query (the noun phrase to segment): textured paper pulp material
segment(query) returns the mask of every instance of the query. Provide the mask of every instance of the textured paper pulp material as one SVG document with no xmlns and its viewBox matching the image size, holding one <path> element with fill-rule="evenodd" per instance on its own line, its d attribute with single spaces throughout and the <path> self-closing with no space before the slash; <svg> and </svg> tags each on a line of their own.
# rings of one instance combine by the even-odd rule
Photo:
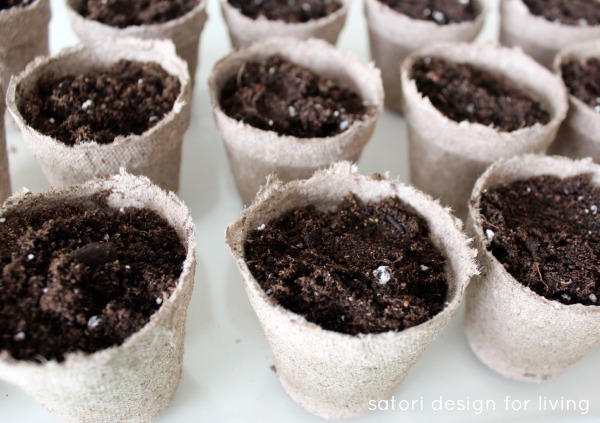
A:
<svg viewBox="0 0 600 423">
<path fill-rule="evenodd" d="M 8 107 L 23 135 L 24 141 L 40 164 L 51 185 L 60 186 L 81 183 L 93 178 L 116 174 L 122 166 L 129 172 L 149 177 L 153 182 L 168 190 L 177 191 L 179 184 L 179 176 L 183 136 L 190 122 L 190 101 L 191 95 L 190 78 L 186 63 L 176 56 L 172 41 L 161 40 L 119 39 L 100 44 L 84 45 L 66 49 L 57 55 L 49 58 L 40 58 L 28 65 L 25 71 L 11 81 L 7 98 Z M 30 127 L 19 110 L 25 94 L 35 89 L 39 78 L 51 72 L 56 78 L 83 72 L 105 68 L 122 59 L 159 63 L 169 74 L 179 78 L 181 90 L 172 110 L 163 117 L 157 124 L 140 135 L 119 136 L 111 143 L 102 145 L 92 142 L 69 146 Z"/>
<path fill-rule="evenodd" d="M 5 106 L 3 84 L 0 78 L 0 204 L 10 195 L 11 191 L 8 158 L 5 136 L 4 119 L 3 120 Z"/>
<path fill-rule="evenodd" d="M 486 12 L 485 4 L 480 0 L 474 1 L 480 13 L 473 21 L 443 25 L 439 25 L 434 22 L 414 19 L 395 11 L 379 0 L 365 0 L 365 12 L 368 25 L 371 55 L 377 67 L 381 70 L 385 95 L 385 105 L 394 112 L 402 114 L 402 89 L 400 83 L 400 66 L 403 60 L 411 53 L 430 43 L 438 41 L 470 41 L 476 38 L 483 26 Z"/>
<path fill-rule="evenodd" d="M 590 26 L 567 25 L 549 21 L 542 17 L 531 14 L 529 10 L 522 0 L 502 0 L 500 8 L 501 12 L 500 37 L 500 43 L 509 46 L 519 46 L 526 53 L 548 68 L 552 66 L 555 55 L 561 49 L 572 44 L 593 40 L 600 38 L 600 25 Z"/>
<path fill-rule="evenodd" d="M 544 153 L 555 137 L 561 122 L 565 119 L 568 106 L 566 90 L 560 78 L 541 66 L 519 50 L 485 44 L 451 43 L 441 43 L 428 46 L 409 56 L 402 65 L 401 74 L 409 141 L 411 183 L 453 208 L 461 219 L 466 217 L 468 200 L 477 177 L 492 163 L 498 159 L 529 153 Z M 440 57 L 452 62 L 467 63 L 487 71 L 501 80 L 506 80 L 539 102 L 552 118 L 546 125 L 538 124 L 511 132 L 500 132 L 492 127 L 467 121 L 455 122 L 436 109 L 428 98 L 421 95 L 412 76 L 412 64 L 420 58 L 429 56 Z"/>
<path fill-rule="evenodd" d="M 274 178 L 258 193 L 252 205 L 243 212 L 241 218 L 227 228 L 226 239 L 242 275 L 249 299 L 259 319 L 273 354 L 278 377 L 287 393 L 300 405 L 318 416 L 335 419 L 355 417 L 369 413 L 369 401 L 389 398 L 428 345 L 446 325 L 458 307 L 471 276 L 476 273 L 475 251 L 468 246 L 469 242 L 461 230 L 462 224 L 437 202 L 414 188 L 386 178 L 376 178 L 359 175 L 349 162 L 340 162 L 325 170 L 319 171 L 309 179 L 285 184 Z M 329 210 L 339 204 L 350 193 L 355 193 L 362 201 L 376 201 L 389 197 L 398 197 L 416 209 L 428 223 L 434 245 L 448 258 L 446 270 L 449 286 L 446 308 L 429 321 L 400 332 L 352 336 L 327 330 L 282 307 L 264 292 L 249 270 L 244 255 L 244 241 L 252 230 L 295 208 L 312 205 L 324 210 Z"/>
<path fill-rule="evenodd" d="M 193 82 L 198 64 L 200 37 L 207 18 L 206 7 L 206 0 L 201 0 L 195 8 L 183 16 L 164 23 L 136 26 L 130 26 L 123 28 L 114 27 L 82 16 L 78 11 L 82 9 L 83 0 L 65 0 L 69 17 L 74 31 L 82 42 L 86 44 L 93 44 L 99 41 L 108 42 L 125 37 L 132 37 L 144 39 L 171 39 L 175 45 L 178 55 L 186 61 Z"/>
<path fill-rule="evenodd" d="M 379 114 L 383 107 L 383 90 L 379 71 L 371 64 L 363 64 L 353 55 L 339 51 L 325 41 L 313 39 L 305 41 L 288 38 L 271 38 L 230 54 L 215 65 L 209 80 L 209 86 L 214 117 L 224 142 L 237 187 L 244 204 L 248 205 L 269 174 L 274 173 L 283 181 L 308 178 L 318 169 L 340 160 L 358 161 L 364 147 L 373 134 Z M 302 138 L 280 135 L 275 132 L 256 128 L 227 116 L 220 107 L 219 100 L 222 88 L 228 79 L 239 72 L 244 63 L 267 58 L 276 54 L 298 65 L 306 67 L 321 76 L 335 79 L 342 84 L 356 91 L 367 103 L 375 108 L 375 112 L 365 120 L 357 120 L 345 131 L 337 135 L 323 138 Z"/>
<path fill-rule="evenodd" d="M 0 80 L 4 81 L 4 90 L 6 90 L 12 75 L 16 75 L 24 69 L 28 63 L 38 56 L 48 55 L 49 49 L 48 25 L 51 17 L 50 0 L 37 0 L 33 3 L 24 7 L 15 7 L 0 11 Z M 14 124 L 7 113 L 6 117 L 9 124 Z M 3 97 L 6 91 L 1 91 Z M 4 117 L 3 113 L 0 118 Z"/>
<path fill-rule="evenodd" d="M 82 185 L 57 189 L 34 195 L 23 192 L 10 198 L 0 210 L 0 214 L 13 210 L 28 210 L 46 207 L 50 204 L 60 204 L 67 200 L 90 196 L 100 192 L 109 191 L 108 203 L 113 208 L 128 207 L 147 208 L 156 212 L 168 222 L 176 231 L 187 252 L 175 290 L 145 326 L 126 340 L 122 345 L 106 349 L 92 354 L 76 353 L 68 354 L 64 362 L 50 361 L 44 364 L 13 359 L 6 351 L 0 354 L 0 378 L 17 385 L 62 421 L 69 423 L 118 423 L 149 422 L 168 406 L 178 386 L 182 370 L 186 313 L 193 289 L 195 266 L 195 230 L 189 210 L 173 193 L 166 193 L 143 177 L 137 177 L 123 172 L 106 180 L 94 180 Z"/>
<path fill-rule="evenodd" d="M 573 95 L 569 95 L 569 111 L 567 117 L 561 126 L 555 142 L 549 147 L 549 153 L 576 158 L 591 157 L 596 163 L 600 163 L 600 114 Z M 573 45 L 562 50 L 556 56 L 553 68 L 558 75 L 562 75 L 561 70 L 562 64 L 575 60 L 590 58 L 600 58 L 600 40 Z"/>
<path fill-rule="evenodd" d="M 479 359 L 490 368 L 504 377 L 521 381 L 542 381 L 562 373 L 600 342 L 600 306 L 565 305 L 556 301 L 551 301 L 535 293 L 512 277 L 487 248 L 489 242 L 483 231 L 483 223 L 479 208 L 482 191 L 491 187 L 542 175 L 553 175 L 563 178 L 590 172 L 596 184 L 600 184 L 600 166 L 587 159 L 577 161 L 562 157 L 525 155 L 521 157 L 500 161 L 489 168 L 477 181 L 470 204 L 467 225 L 479 251 L 478 259 L 481 269 L 480 277 L 474 279 L 467 292 L 466 305 L 466 332 L 470 346 Z"/>
<path fill-rule="evenodd" d="M 339 35 L 344 25 L 351 0 L 340 0 L 343 6 L 333 13 L 318 19 L 314 19 L 301 23 L 289 23 L 279 20 L 269 20 L 263 17 L 252 19 L 242 14 L 240 10 L 233 6 L 226 0 L 220 0 L 222 13 L 228 28 L 232 44 L 235 49 L 246 47 L 257 41 L 274 37 L 290 37 L 305 40 L 311 38 L 323 39 L 332 44 L 336 44 Z"/>
</svg>

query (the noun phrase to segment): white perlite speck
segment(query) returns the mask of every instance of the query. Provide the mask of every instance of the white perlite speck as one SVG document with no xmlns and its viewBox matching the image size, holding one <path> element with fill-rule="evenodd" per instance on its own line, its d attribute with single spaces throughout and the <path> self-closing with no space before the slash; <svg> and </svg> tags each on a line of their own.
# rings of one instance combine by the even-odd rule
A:
<svg viewBox="0 0 600 423">
<path fill-rule="evenodd" d="M 1 219 L 0 217 L 0 223 L 5 223 L 6 222 L 6 218 L 2 217 Z"/>
<path fill-rule="evenodd" d="M 594 293 L 590 294 L 588 298 L 591 299 L 589 300 L 595 303 L 597 302 L 597 297 Z"/>
<path fill-rule="evenodd" d="M 386 284 L 391 280 L 392 272 L 391 268 L 387 266 L 379 266 L 375 271 L 374 269 L 373 274 L 378 280 L 378 281 L 381 285 L 385 285 Z"/>
<path fill-rule="evenodd" d="M 98 316 L 92 316 L 88 321 L 88 327 L 90 328 L 94 328 L 98 326 L 102 321 L 102 319 Z"/>
<path fill-rule="evenodd" d="M 420 265 L 420 269 L 423 271 L 426 271 L 430 269 L 428 266 L 424 265 Z"/>
<path fill-rule="evenodd" d="M 591 205 L 590 208 L 590 210 L 593 216 L 597 215 L 598 211 L 598 209 L 597 205 Z"/>
<path fill-rule="evenodd" d="M 487 239 L 491 241 L 495 235 L 493 231 L 489 229 L 486 229 L 485 232 Z"/>
<path fill-rule="evenodd" d="M 14 337 L 15 340 L 18 341 L 23 341 L 26 337 L 25 333 L 23 331 L 19 331 Z"/>
<path fill-rule="evenodd" d="M 264 223 L 260 225 L 257 229 L 259 231 L 261 231 L 265 229 L 266 227 L 266 226 Z"/>
<path fill-rule="evenodd" d="M 160 305 L 163 303 L 163 299 L 161 297 L 157 297 L 159 298 L 156 298 L 156 302 L 159 306 Z"/>
<path fill-rule="evenodd" d="M 436 22 L 441 23 L 444 21 L 445 17 L 443 13 L 439 11 L 434 11 L 433 10 L 432 15 L 433 18 Z"/>
<path fill-rule="evenodd" d="M 89 109 L 93 104 L 93 100 L 89 99 L 82 104 L 82 109 L 85 110 Z"/>
<path fill-rule="evenodd" d="M 34 259 L 35 257 L 35 255 L 30 253 L 30 254 L 27 255 L 27 260 L 30 261 Z"/>
</svg>

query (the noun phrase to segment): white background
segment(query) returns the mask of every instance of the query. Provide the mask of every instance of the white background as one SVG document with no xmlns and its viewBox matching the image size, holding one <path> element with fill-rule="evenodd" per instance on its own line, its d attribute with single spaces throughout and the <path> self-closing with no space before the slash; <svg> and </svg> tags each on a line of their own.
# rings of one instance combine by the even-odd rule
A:
<svg viewBox="0 0 600 423">
<path fill-rule="evenodd" d="M 212 120 L 206 83 L 208 75 L 215 61 L 230 51 L 229 39 L 216 0 L 209 0 L 209 20 L 202 35 L 201 64 L 194 93 L 192 123 L 185 137 L 180 196 L 191 209 L 197 228 L 198 239 L 196 285 L 188 315 L 185 362 L 182 381 L 172 405 L 159 419 L 160 423 L 213 422 L 317 422 L 322 420 L 306 412 L 287 397 L 270 368 L 272 359 L 258 322 L 247 300 L 239 274 L 224 242 L 224 228 L 238 217 L 242 206 L 235 190 L 222 143 Z M 423 411 L 379 411 L 355 421 L 360 422 L 487 422 L 510 421 L 543 422 L 600 422 L 600 349 L 594 350 L 562 376 L 542 384 L 529 384 L 505 380 L 482 365 L 470 351 L 463 330 L 462 307 L 449 326 L 425 353 L 395 394 L 397 400 L 423 400 Z M 386 111 L 380 119 L 376 132 L 359 163 L 360 170 L 366 173 L 389 171 L 404 181 L 408 181 L 407 144 L 403 119 Z M 0 422 L 25 422 L 48 423 L 57 421 L 19 389 L 0 381 Z M 48 185 L 38 165 L 26 149 L 19 134 L 9 129 L 7 135 L 9 145 L 13 188 L 27 187 L 35 192 L 46 189 Z M 366 62 L 369 58 L 367 34 L 361 1 L 355 1 L 338 45 L 340 49 L 353 52 Z M 78 42 L 68 23 L 62 0 L 52 0 L 51 53 Z M 431 402 L 441 397 L 445 400 L 494 400 L 497 408 L 478 415 L 473 411 L 433 411 Z M 539 396 L 551 399 L 589 400 L 590 410 L 586 416 L 574 411 L 542 412 L 537 405 Z M 491 0 L 492 11 L 481 39 L 496 40 L 498 18 L 496 11 L 498 0 Z M 527 411 L 506 410 L 505 396 L 521 401 L 530 400 Z"/>
</svg>

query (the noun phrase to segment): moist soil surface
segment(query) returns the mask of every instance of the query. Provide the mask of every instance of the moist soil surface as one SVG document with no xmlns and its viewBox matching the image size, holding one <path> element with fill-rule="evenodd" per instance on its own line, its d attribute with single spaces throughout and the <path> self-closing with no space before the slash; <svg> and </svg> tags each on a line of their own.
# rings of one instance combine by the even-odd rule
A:
<svg viewBox="0 0 600 423">
<path fill-rule="evenodd" d="M 562 77 L 571 95 L 573 95 L 596 111 L 600 113 L 600 60 L 596 58 L 589 58 L 567 62 L 562 65 Z"/>
<path fill-rule="evenodd" d="M 542 176 L 490 189 L 482 195 L 480 204 L 485 237 L 489 240 L 488 249 L 516 280 L 545 298 L 567 304 L 597 305 L 600 298 L 600 226 L 600 188 L 594 185 L 587 174 L 561 180 L 552 176 Z"/>
<path fill-rule="evenodd" d="M 374 203 L 363 203 L 352 194 L 333 212 L 320 211 L 311 206 L 296 209 L 250 233 L 245 244 L 245 257 L 251 272 L 265 292 L 284 307 L 325 329 L 351 335 L 403 330 L 429 320 L 443 309 L 448 290 L 444 267 L 445 259 L 431 241 L 427 224 L 412 208 L 396 198 Z"/>
<path fill-rule="evenodd" d="M 239 72 L 226 82 L 221 92 L 220 103 L 222 110 L 230 117 L 260 129 L 274 131 L 281 135 L 288 135 L 302 138 L 323 137 L 333 136 L 345 131 L 356 121 L 368 119 L 374 112 L 374 108 L 367 105 L 358 94 L 340 85 L 334 80 L 321 77 L 306 69 L 277 56 L 257 62 L 247 62 L 240 68 Z"/>
<path fill-rule="evenodd" d="M 431 21 L 441 25 L 471 21 L 478 17 L 479 11 L 472 0 L 467 0 L 461 1 L 457 0 L 453 1 L 443 0 L 379 0 L 394 10 L 413 19 Z"/>
<path fill-rule="evenodd" d="M 16 359 L 43 362 L 47 360 L 63 361 L 67 353 L 79 351 L 90 353 L 121 344 L 131 335 L 140 330 L 171 294 L 181 273 L 186 252 L 174 229 L 152 210 L 131 208 L 115 209 L 108 207 L 101 195 L 76 202 L 58 204 L 41 209 L 4 214 L 0 219 L 0 267 L 2 274 L 0 285 L 0 352 L 7 351 Z"/>
<path fill-rule="evenodd" d="M 427 97 L 436 108 L 447 117 L 457 122 L 468 121 L 493 127 L 498 130 L 509 132 L 531 126 L 537 123 L 544 124 L 549 123 L 550 115 L 542 107 L 539 102 L 534 100 L 506 81 L 499 79 L 490 73 L 467 64 L 449 62 L 443 59 L 431 57 L 425 57 L 417 61 L 412 67 L 412 77 L 415 81 L 418 89 L 423 96 Z"/>
<path fill-rule="evenodd" d="M 522 0 L 533 15 L 541 16 L 550 21 L 556 21 L 564 24 L 578 26 L 590 26 L 600 24 L 600 3 L 596 0 Z"/>
<path fill-rule="evenodd" d="M 261 16 L 269 20 L 278 20 L 290 23 L 297 23 L 306 22 L 310 20 L 322 18 L 331 14 L 343 7 L 341 1 L 337 0 L 291 0 L 287 1 L 275 0 L 227 0 L 231 5 L 240 10 L 242 14 L 253 19 L 257 19 Z"/>
<path fill-rule="evenodd" d="M 32 3 L 37 0 L 0 0 L 0 10 L 10 9 L 14 7 L 26 6 L 32 4 Z"/>
<path fill-rule="evenodd" d="M 49 74 L 40 79 L 36 88 L 27 94 L 19 106 L 21 112 L 28 124 L 43 134 L 48 135 L 70 146 L 93 141 L 102 144 L 112 143 L 117 136 L 139 135 L 155 125 L 171 110 L 180 92 L 180 83 L 177 78 L 169 74 L 159 64 L 121 60 L 106 70 L 100 70 L 59 78 Z"/>
<path fill-rule="evenodd" d="M 123 28 L 130 26 L 137 26 L 164 23 L 181 17 L 188 13 L 198 5 L 200 0 L 84 0 L 78 13 L 87 18 L 98 21 L 111 26 Z"/>
</svg>

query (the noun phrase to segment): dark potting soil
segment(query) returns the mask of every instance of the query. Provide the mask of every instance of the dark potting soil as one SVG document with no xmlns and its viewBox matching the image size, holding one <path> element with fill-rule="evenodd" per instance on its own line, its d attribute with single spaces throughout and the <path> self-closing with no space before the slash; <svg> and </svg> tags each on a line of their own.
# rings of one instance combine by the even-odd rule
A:
<svg viewBox="0 0 600 423">
<path fill-rule="evenodd" d="M 440 25 L 470 21 L 474 20 L 480 12 L 472 0 L 458 0 L 454 1 L 442 0 L 379 0 L 396 11 L 413 19 L 432 21 Z"/>
<path fill-rule="evenodd" d="M 443 59 L 431 57 L 426 57 L 417 61 L 412 67 L 412 77 L 422 95 L 429 98 L 432 104 L 447 117 L 458 122 L 467 121 L 494 127 L 498 130 L 509 132 L 531 126 L 536 123 L 545 124 L 549 122 L 551 116 L 542 107 L 540 103 L 534 100 L 506 81 L 499 79 L 490 73 L 467 64 L 449 62 Z"/>
<path fill-rule="evenodd" d="M 223 111 L 232 118 L 246 123 L 259 129 L 275 131 L 281 135 L 289 135 L 302 138 L 329 137 L 345 131 L 356 121 L 364 120 L 374 113 L 374 108 L 367 105 L 358 94 L 340 85 L 334 80 L 321 77 L 306 69 L 277 56 L 274 56 L 259 62 L 248 62 L 241 67 L 239 72 L 226 82 L 220 96 L 220 104 Z"/>
<path fill-rule="evenodd" d="M 343 4 L 338 0 L 290 0 L 286 1 L 276 0 L 227 0 L 231 5 L 240 10 L 242 14 L 251 18 L 256 19 L 261 16 L 269 20 L 278 20 L 290 23 L 299 23 L 328 16 L 341 8 Z"/>
<path fill-rule="evenodd" d="M 596 111 L 600 113 L 600 60 L 596 58 L 590 58 L 571 61 L 562 65 L 562 77 L 571 95 L 573 95 Z"/>
<path fill-rule="evenodd" d="M 49 74 L 41 78 L 36 89 L 26 95 L 19 106 L 20 110 L 28 124 L 40 132 L 55 138 L 69 146 L 94 141 L 100 144 L 112 143 L 117 136 L 139 135 L 155 125 L 171 110 L 180 92 L 179 79 L 169 74 L 159 64 L 121 60 L 105 70 L 100 70 L 59 78 Z"/>
<path fill-rule="evenodd" d="M 516 280 L 545 298 L 567 304 L 597 305 L 600 297 L 600 225 L 600 188 L 592 183 L 589 175 L 561 179 L 551 176 L 541 176 L 490 189 L 481 196 L 481 208 L 484 233 L 490 241 L 488 248 L 498 260 Z"/>
<path fill-rule="evenodd" d="M 4 10 L 13 8 L 14 7 L 26 6 L 31 4 L 35 2 L 37 0 L 0 0 L 0 10 Z"/>
<path fill-rule="evenodd" d="M 412 208 L 396 198 L 365 204 L 351 194 L 333 213 L 320 211 L 311 206 L 293 210 L 279 218 L 251 232 L 245 244 L 245 256 L 250 270 L 263 289 L 281 305 L 328 330 L 354 335 L 361 333 L 379 333 L 387 331 L 400 331 L 429 320 L 444 308 L 448 290 L 444 267 L 445 259 L 431 241 L 427 224 Z"/>
<path fill-rule="evenodd" d="M 77 11 L 83 16 L 103 23 L 111 26 L 123 28 L 130 26 L 137 26 L 164 23 L 181 17 L 193 10 L 198 5 L 200 0 L 85 0 L 82 4 L 81 9 Z"/>
<path fill-rule="evenodd" d="M 128 337 L 141 329 L 171 294 L 181 273 L 186 252 L 174 229 L 152 210 L 131 208 L 111 209 L 100 195 L 83 200 L 49 206 L 43 209 L 9 213 L 0 217 L 0 268 L 2 272 L 0 283 L 0 352 L 7 351 L 16 359 L 43 362 L 50 360 L 63 361 L 67 353 L 79 351 L 90 353 L 122 344 Z"/>
<path fill-rule="evenodd" d="M 568 25 L 583 26 L 600 25 L 600 3 L 596 0 L 522 0 L 533 15 L 541 16 L 550 21 L 556 21 Z"/>
</svg>

